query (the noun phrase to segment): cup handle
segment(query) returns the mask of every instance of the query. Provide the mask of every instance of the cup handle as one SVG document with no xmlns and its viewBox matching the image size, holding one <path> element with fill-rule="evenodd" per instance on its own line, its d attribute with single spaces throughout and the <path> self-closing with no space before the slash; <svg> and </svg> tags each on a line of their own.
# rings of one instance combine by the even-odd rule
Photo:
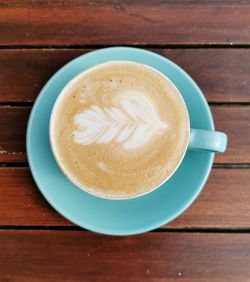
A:
<svg viewBox="0 0 250 282">
<path fill-rule="evenodd" d="M 218 153 L 222 153 L 226 150 L 227 144 L 227 136 L 226 134 L 222 132 L 205 130 L 195 129 L 191 129 L 190 132 L 190 137 L 188 149 L 190 150 L 199 151 L 205 151 Z"/>
</svg>

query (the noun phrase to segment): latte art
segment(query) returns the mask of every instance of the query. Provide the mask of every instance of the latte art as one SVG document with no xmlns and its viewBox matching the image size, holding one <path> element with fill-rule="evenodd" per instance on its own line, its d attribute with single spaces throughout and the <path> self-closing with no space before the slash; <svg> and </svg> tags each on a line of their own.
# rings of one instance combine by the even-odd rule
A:
<svg viewBox="0 0 250 282">
<path fill-rule="evenodd" d="M 59 96 L 52 111 L 50 127 L 50 138 L 53 153 L 58 164 L 67 177 L 80 188 L 92 194 L 103 197 L 116 199 L 129 198 L 146 193 L 159 185 L 174 172 L 185 152 L 189 137 L 189 121 L 185 106 L 177 90 L 170 81 L 154 70 L 144 65 L 132 62 L 122 61 L 115 61 L 98 65 L 80 74 L 67 84 Z"/>
<path fill-rule="evenodd" d="M 166 123 L 162 122 L 159 118 L 155 109 L 148 99 L 140 93 L 135 91 L 128 91 L 118 95 L 120 107 L 102 108 L 96 105 L 92 105 L 89 109 L 84 110 L 79 114 L 74 117 L 74 121 L 78 128 L 78 130 L 74 131 L 73 138 L 74 142 L 84 145 L 87 145 L 92 143 L 103 144 L 109 143 L 113 141 L 121 143 L 124 149 L 132 149 L 142 145 L 148 141 L 154 134 L 162 133 L 167 127 Z"/>
</svg>

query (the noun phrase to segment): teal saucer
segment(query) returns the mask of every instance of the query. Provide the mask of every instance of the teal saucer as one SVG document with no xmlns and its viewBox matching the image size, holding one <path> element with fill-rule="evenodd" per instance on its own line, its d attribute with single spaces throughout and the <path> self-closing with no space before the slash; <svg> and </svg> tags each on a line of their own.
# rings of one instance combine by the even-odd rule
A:
<svg viewBox="0 0 250 282">
<path fill-rule="evenodd" d="M 213 130 L 214 126 L 212 116 L 206 101 L 201 91 L 188 74 L 170 60 L 151 52 L 135 48 L 119 47 L 113 47 L 90 52 L 75 59 L 64 66 L 49 80 L 42 90 L 33 107 L 29 120 L 27 132 L 27 149 L 28 159 L 32 174 L 38 187 L 46 199 L 59 213 L 70 221 L 84 228 L 100 233 L 112 235 L 128 235 L 142 233 L 159 227 L 171 221 L 188 208 L 198 195 L 206 181 L 212 166 L 214 153 L 188 151 L 181 165 L 169 181 L 153 192 L 135 199 L 114 201 L 102 199 L 89 195 L 78 188 L 66 178 L 58 167 L 54 159 L 50 148 L 48 132 L 50 115 L 54 103 L 58 95 L 67 82 L 79 73 L 92 66 L 99 63 L 112 60 L 129 60 L 143 63 L 151 66 L 169 77 L 175 84 L 185 100 L 189 113 L 192 128 Z"/>
</svg>

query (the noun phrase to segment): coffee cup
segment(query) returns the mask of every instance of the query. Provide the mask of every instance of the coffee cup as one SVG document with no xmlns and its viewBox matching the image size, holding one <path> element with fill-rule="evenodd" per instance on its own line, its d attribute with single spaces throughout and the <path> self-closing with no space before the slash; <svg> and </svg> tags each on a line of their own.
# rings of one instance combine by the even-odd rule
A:
<svg viewBox="0 0 250 282">
<path fill-rule="evenodd" d="M 82 72 L 71 80 L 60 92 L 52 110 L 50 121 L 49 133 L 51 148 L 56 161 L 67 178 L 78 187 L 84 191 L 98 197 L 115 200 L 135 198 L 144 195 L 153 191 L 169 180 L 181 163 L 187 150 L 214 152 L 224 153 L 227 145 L 227 136 L 221 132 L 190 128 L 189 114 L 185 103 L 180 92 L 171 80 L 157 70 L 146 65 L 128 61 L 110 61 L 95 66 Z"/>
</svg>

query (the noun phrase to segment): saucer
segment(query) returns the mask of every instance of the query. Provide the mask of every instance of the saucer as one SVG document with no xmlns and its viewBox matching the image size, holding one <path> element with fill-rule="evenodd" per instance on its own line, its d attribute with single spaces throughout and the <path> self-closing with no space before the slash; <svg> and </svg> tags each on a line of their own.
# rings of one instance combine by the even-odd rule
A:
<svg viewBox="0 0 250 282">
<path fill-rule="evenodd" d="M 142 233 L 159 227 L 173 220 L 190 206 L 201 191 L 211 170 L 214 153 L 187 151 L 183 161 L 173 176 L 159 188 L 148 194 L 134 199 L 114 201 L 95 197 L 79 189 L 65 177 L 55 162 L 50 148 L 48 130 L 51 111 L 56 98 L 68 81 L 84 70 L 89 68 L 96 64 L 112 60 L 128 60 L 146 64 L 160 71 L 172 80 L 179 90 L 185 101 L 189 112 L 191 128 L 214 130 L 214 126 L 212 116 L 206 101 L 201 91 L 189 75 L 178 66 L 169 60 L 157 54 L 140 49 L 124 47 L 112 47 L 91 52 L 78 57 L 67 64 L 51 77 L 40 93 L 34 105 L 30 115 L 27 132 L 27 139 L 26 143 L 28 159 L 31 171 L 37 185 L 43 195 L 54 208 L 58 212 L 67 219 L 77 225 L 95 232 L 112 235 L 128 235 Z"/>
</svg>

